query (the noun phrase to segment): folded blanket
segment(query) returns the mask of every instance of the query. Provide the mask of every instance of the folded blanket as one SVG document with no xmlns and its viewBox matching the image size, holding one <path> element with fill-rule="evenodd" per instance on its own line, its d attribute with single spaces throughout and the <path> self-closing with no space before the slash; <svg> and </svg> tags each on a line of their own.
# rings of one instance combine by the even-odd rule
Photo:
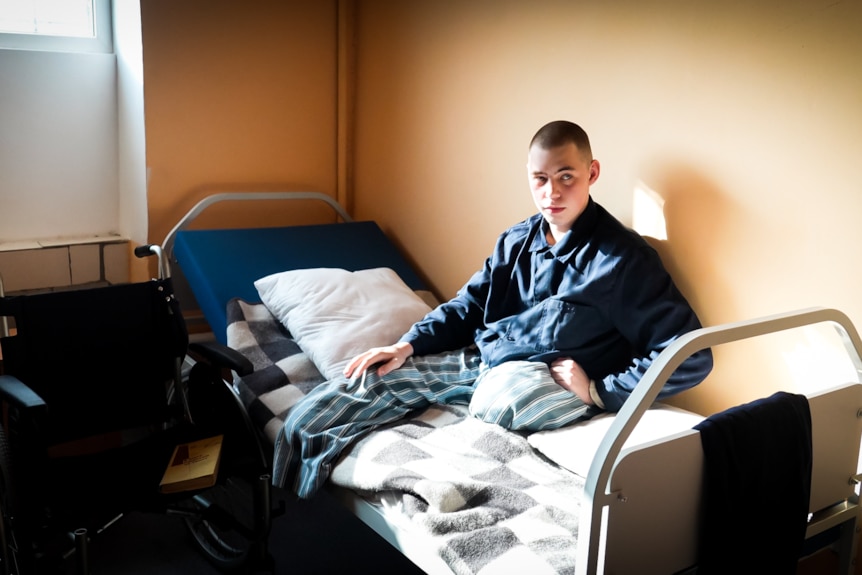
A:
<svg viewBox="0 0 862 575">
<path fill-rule="evenodd" d="M 703 525 L 698 573 L 717 574 L 742 572 L 795 574 L 806 532 L 812 468 L 811 421 L 807 397 L 780 391 L 767 398 L 735 407 L 710 417 L 695 427 L 700 430 L 705 459 L 705 491 Z"/>
</svg>

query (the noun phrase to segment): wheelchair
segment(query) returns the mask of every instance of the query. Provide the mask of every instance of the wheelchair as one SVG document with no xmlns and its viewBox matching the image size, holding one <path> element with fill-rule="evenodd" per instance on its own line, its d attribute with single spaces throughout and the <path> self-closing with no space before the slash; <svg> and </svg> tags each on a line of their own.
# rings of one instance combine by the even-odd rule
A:
<svg viewBox="0 0 862 575">
<path fill-rule="evenodd" d="M 145 282 L 5 296 L 0 277 L 0 403 L 3 409 L 0 430 L 0 574 L 89 573 L 91 552 L 96 554 L 98 535 L 124 514 L 139 511 L 181 516 L 198 549 L 219 571 L 270 572 L 272 567 L 267 545 L 272 517 L 269 464 L 260 440 L 230 382 L 229 373 L 246 374 L 252 369 L 249 361 L 215 342 L 190 343 L 160 246 L 148 245 L 135 249 L 136 257 L 158 256 L 159 278 Z M 211 487 L 168 494 L 160 493 L 159 483 L 176 444 L 223 434 L 223 444 L 216 483 Z"/>
</svg>

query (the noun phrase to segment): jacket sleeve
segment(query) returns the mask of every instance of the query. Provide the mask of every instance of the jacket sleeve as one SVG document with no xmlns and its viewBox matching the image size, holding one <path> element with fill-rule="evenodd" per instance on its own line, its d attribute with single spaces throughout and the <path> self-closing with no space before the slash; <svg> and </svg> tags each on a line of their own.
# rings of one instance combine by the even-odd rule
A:
<svg viewBox="0 0 862 575">
<path fill-rule="evenodd" d="M 611 313 L 616 327 L 632 345 L 633 359 L 627 370 L 605 376 L 601 382 L 596 381 L 596 390 L 608 411 L 617 411 L 630 395 L 645 373 L 662 351 L 681 335 L 701 327 L 700 321 L 687 301 L 674 284 L 657 255 L 651 248 L 646 248 L 633 257 L 623 262 L 613 290 Z M 711 349 L 706 349 L 695 353 L 684 361 L 668 380 L 659 394 L 659 398 L 665 398 L 695 386 L 705 379 L 712 369 L 713 359 Z"/>
<path fill-rule="evenodd" d="M 413 345 L 414 355 L 420 356 L 458 349 L 474 344 L 474 340 L 477 330 L 483 326 L 485 304 L 490 283 L 490 257 L 481 270 L 477 271 L 452 299 L 440 305 L 411 327 L 409 331 L 399 340 Z"/>
</svg>

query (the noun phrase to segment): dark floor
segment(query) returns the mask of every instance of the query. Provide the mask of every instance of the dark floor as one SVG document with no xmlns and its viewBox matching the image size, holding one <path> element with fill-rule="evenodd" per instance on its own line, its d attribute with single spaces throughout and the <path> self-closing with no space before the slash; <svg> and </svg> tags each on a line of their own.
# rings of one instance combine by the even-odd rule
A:
<svg viewBox="0 0 862 575">
<path fill-rule="evenodd" d="M 310 501 L 294 500 L 277 489 L 273 494 L 273 502 L 285 501 L 286 513 L 274 520 L 269 544 L 274 570 L 262 573 L 304 575 L 309 574 L 389 574 L 418 575 L 423 573 L 351 514 L 325 491 Z M 124 517 L 93 539 L 89 546 L 90 575 L 175 575 L 184 574 L 207 575 L 220 573 L 209 565 L 192 543 L 183 523 L 178 517 L 147 514 L 132 514 Z M 70 558 L 70 573 L 75 573 L 74 564 Z"/>
<path fill-rule="evenodd" d="M 422 571 L 406 559 L 352 515 L 325 490 L 311 501 L 294 500 L 279 490 L 273 490 L 274 503 L 285 501 L 285 514 L 274 519 L 269 548 L 273 570 L 247 570 L 241 575 L 328 575 L 332 574 L 369 575 L 422 575 Z M 183 523 L 179 517 L 136 513 L 124 517 L 93 539 L 89 547 L 90 575 L 217 575 L 221 573 L 208 563 L 192 543 Z M 839 573 L 836 555 L 828 548 L 800 562 L 797 575 L 823 575 Z M 80 575 L 73 557 L 69 557 L 62 573 L 47 575 Z M 862 575 L 862 570 L 857 568 L 853 572 Z"/>
</svg>

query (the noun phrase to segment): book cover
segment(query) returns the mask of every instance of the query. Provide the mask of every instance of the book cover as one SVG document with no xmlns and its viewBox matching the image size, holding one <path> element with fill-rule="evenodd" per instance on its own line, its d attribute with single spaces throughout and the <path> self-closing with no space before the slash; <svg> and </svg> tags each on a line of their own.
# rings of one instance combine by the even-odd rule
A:
<svg viewBox="0 0 862 575">
<path fill-rule="evenodd" d="M 217 478 L 223 435 L 216 436 L 178 445 L 175 448 L 162 479 L 159 488 L 162 493 L 170 493 L 205 488 L 214 485 Z"/>
</svg>

